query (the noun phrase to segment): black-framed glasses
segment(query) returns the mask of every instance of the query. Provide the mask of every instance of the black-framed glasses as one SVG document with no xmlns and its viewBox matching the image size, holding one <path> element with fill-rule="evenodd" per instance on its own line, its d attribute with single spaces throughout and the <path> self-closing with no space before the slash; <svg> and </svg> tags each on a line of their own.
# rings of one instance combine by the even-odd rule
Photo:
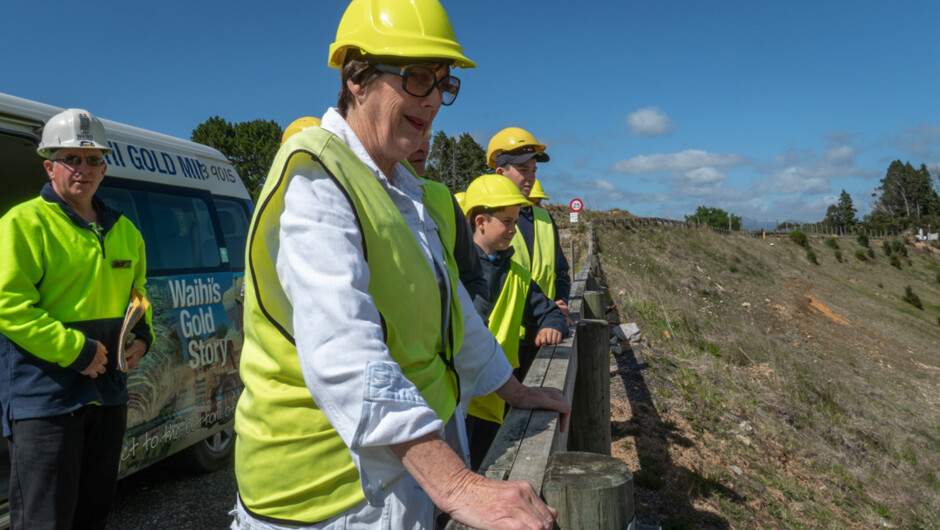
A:
<svg viewBox="0 0 940 530">
<path fill-rule="evenodd" d="M 460 78 L 448 75 L 438 80 L 435 73 L 431 68 L 420 65 L 412 65 L 402 68 L 378 64 L 371 64 L 375 69 L 381 72 L 402 77 L 402 87 L 405 92 L 413 96 L 422 98 L 428 95 L 435 88 L 439 88 L 441 93 L 442 105 L 449 106 L 456 100 L 460 87 Z"/>
<path fill-rule="evenodd" d="M 59 162 L 71 167 L 76 167 L 80 166 L 83 160 L 91 167 L 99 167 L 104 165 L 105 161 L 103 157 L 95 156 L 90 156 L 84 157 L 77 155 L 66 155 L 61 158 L 53 159 L 54 162 Z"/>
</svg>

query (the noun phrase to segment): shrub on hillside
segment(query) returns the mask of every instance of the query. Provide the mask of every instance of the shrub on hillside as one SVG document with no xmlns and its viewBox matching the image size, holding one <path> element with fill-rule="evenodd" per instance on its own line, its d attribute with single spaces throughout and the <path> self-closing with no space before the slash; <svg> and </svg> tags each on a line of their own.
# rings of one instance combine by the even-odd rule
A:
<svg viewBox="0 0 940 530">
<path fill-rule="evenodd" d="M 918 295 L 914 293 L 911 286 L 905 286 L 905 294 L 901 299 L 919 309 L 923 309 L 922 303 Z"/>
<path fill-rule="evenodd" d="M 807 260 L 814 264 L 818 265 L 818 262 L 817 257 L 813 250 L 809 249 L 808 249 L 806 253 L 806 256 Z"/>
<path fill-rule="evenodd" d="M 902 240 L 898 239 L 894 239 L 890 241 L 886 240 L 883 243 L 883 249 L 886 255 L 897 254 L 906 258 L 908 255 L 907 249 L 905 244 Z"/>
<path fill-rule="evenodd" d="M 891 254 L 889 260 L 890 265 L 900 270 L 902 268 L 901 265 L 899 257 L 895 254 Z"/>
<path fill-rule="evenodd" d="M 869 245 L 869 240 L 868 236 L 864 233 L 859 233 L 858 237 L 857 235 L 857 240 L 860 245 L 864 247 L 868 247 Z"/>
<path fill-rule="evenodd" d="M 841 250 L 836 250 L 834 253 L 835 258 L 837 262 L 842 263 L 843 261 L 843 256 L 841 252 Z"/>
<path fill-rule="evenodd" d="M 805 233 L 799 230 L 794 230 L 789 233 L 790 240 L 802 247 L 808 247 L 808 238 Z"/>
<path fill-rule="evenodd" d="M 837 241 L 835 237 L 830 237 L 825 240 L 825 245 L 833 249 L 839 249 L 839 246 Z"/>
<path fill-rule="evenodd" d="M 860 261 L 865 262 L 863 261 L 867 261 L 867 257 L 865 253 L 862 249 L 857 249 L 854 254 L 855 258 Z"/>
<path fill-rule="evenodd" d="M 875 258 L 875 253 L 873 248 L 869 247 L 866 252 L 869 258 L 874 260 Z"/>
<path fill-rule="evenodd" d="M 935 279 L 937 283 L 940 283 L 940 273 L 939 271 L 936 275 Z"/>
<path fill-rule="evenodd" d="M 895 239 L 892 243 L 895 252 L 899 254 L 904 257 L 908 257 L 908 253 L 907 248 L 905 241 L 899 239 Z"/>
</svg>

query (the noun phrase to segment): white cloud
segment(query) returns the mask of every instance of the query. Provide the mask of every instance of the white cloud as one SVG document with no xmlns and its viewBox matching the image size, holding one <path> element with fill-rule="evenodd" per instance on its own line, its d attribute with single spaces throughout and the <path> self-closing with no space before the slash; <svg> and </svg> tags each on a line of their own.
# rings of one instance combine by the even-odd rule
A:
<svg viewBox="0 0 940 530">
<path fill-rule="evenodd" d="M 935 125 L 926 123 L 922 123 L 915 126 L 907 126 L 890 142 L 895 146 L 907 152 L 920 157 L 927 158 L 933 158 L 940 157 L 940 149 L 937 148 L 940 143 L 940 125 Z M 919 163 L 915 164 L 912 160 L 912 165 L 919 166 Z"/>
<path fill-rule="evenodd" d="M 803 167 L 789 167 L 771 178 L 760 182 L 757 186 L 757 191 L 764 194 L 811 193 L 824 193 L 830 190 L 828 179 L 814 170 Z"/>
<path fill-rule="evenodd" d="M 611 169 L 612 172 L 630 174 L 652 174 L 667 171 L 684 171 L 711 166 L 737 165 L 744 161 L 741 156 L 733 154 L 720 154 L 697 150 L 688 150 L 677 153 L 645 155 L 640 155 L 629 159 L 616 162 Z"/>
<path fill-rule="evenodd" d="M 684 184 L 675 189 L 677 196 L 694 198 L 711 202 L 717 202 L 723 205 L 745 201 L 753 198 L 752 194 L 746 190 L 733 187 L 724 182 L 716 182 L 718 183 L 698 184 Z"/>
<path fill-rule="evenodd" d="M 676 180 L 684 181 L 690 184 L 710 184 L 726 180 L 726 174 L 712 167 L 702 167 L 687 172 L 683 175 L 675 176 Z"/>
<path fill-rule="evenodd" d="M 648 137 L 660 136 L 672 131 L 674 127 L 670 118 L 657 107 L 646 107 L 638 110 L 628 115 L 625 120 L 630 129 L 631 136 L 650 136 Z"/>
<path fill-rule="evenodd" d="M 601 190 L 610 192 L 615 190 L 616 188 L 613 184 L 608 181 L 600 179 L 595 179 L 597 180 L 590 181 L 596 188 Z"/>
<path fill-rule="evenodd" d="M 832 162 L 847 161 L 851 163 L 855 153 L 855 149 L 851 146 L 845 145 L 840 145 L 836 146 L 829 146 L 826 150 L 824 154 L 825 159 Z"/>
</svg>

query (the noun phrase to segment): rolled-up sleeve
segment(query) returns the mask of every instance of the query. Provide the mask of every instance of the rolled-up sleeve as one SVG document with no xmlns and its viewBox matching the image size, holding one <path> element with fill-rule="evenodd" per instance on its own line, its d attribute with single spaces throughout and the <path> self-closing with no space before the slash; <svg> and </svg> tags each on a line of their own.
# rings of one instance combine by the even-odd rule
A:
<svg viewBox="0 0 940 530">
<path fill-rule="evenodd" d="M 391 357 L 384 340 L 379 313 L 368 291 L 369 270 L 363 254 L 362 239 L 352 207 L 335 182 L 315 162 L 294 164 L 285 197 L 285 209 L 282 215 L 276 264 L 278 274 L 293 309 L 294 338 L 305 382 L 313 398 L 346 444 L 359 471 L 364 491 L 370 502 L 381 503 L 381 487 L 398 476 L 405 469 L 388 447 L 443 430 L 443 424 Z"/>
</svg>

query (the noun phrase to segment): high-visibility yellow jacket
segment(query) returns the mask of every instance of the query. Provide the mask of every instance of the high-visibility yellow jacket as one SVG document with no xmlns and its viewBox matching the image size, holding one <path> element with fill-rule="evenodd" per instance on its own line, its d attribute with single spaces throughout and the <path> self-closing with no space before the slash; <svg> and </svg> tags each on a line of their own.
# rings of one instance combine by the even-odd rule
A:
<svg viewBox="0 0 940 530">
<path fill-rule="evenodd" d="M 489 328 L 499 343 L 513 368 L 519 368 L 519 339 L 524 309 L 527 299 L 532 278 L 528 270 L 514 261 L 510 261 L 508 271 L 500 294 L 489 316 Z M 473 398 L 467 409 L 468 414 L 491 422 L 502 423 L 506 403 L 494 393 Z"/>
<path fill-rule="evenodd" d="M 532 276 L 547 297 L 554 300 L 556 292 L 555 286 L 556 272 L 556 253 L 555 240 L 552 220 L 547 211 L 541 208 L 533 206 L 534 241 L 530 260 L 530 252 L 521 231 L 517 231 L 512 241 L 512 245 L 515 250 L 512 259 L 531 272 Z"/>
<path fill-rule="evenodd" d="M 145 295 L 146 261 L 144 242 L 137 228 L 127 219 L 97 198 L 92 199 L 99 219 L 93 227 L 60 199 L 48 183 L 38 197 L 16 206 L 0 218 L 0 319 L 0 402 L 3 408 L 4 433 L 9 435 L 9 421 L 45 417 L 71 412 L 89 403 L 116 405 L 127 402 L 126 374 L 117 369 L 118 339 L 125 311 L 133 289 Z M 96 341 L 101 341 L 109 351 L 107 371 L 95 379 L 79 374 L 92 362 L 97 350 Z M 153 340 L 150 310 L 134 329 L 137 337 L 151 344 Z"/>
</svg>

